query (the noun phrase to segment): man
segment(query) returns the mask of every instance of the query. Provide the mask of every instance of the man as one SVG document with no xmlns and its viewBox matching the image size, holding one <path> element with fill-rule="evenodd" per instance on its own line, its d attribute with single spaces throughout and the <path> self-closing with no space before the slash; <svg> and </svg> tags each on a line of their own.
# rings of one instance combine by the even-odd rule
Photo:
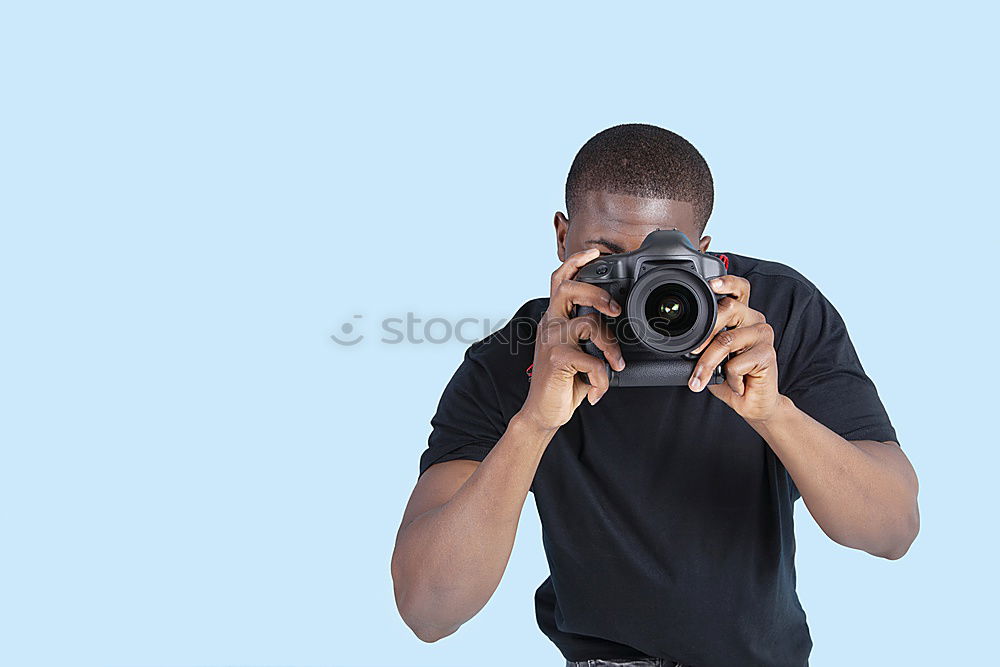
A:
<svg viewBox="0 0 1000 667">
<path fill-rule="evenodd" d="M 835 542 L 889 559 L 902 557 L 918 533 L 917 481 L 873 385 L 864 373 L 840 315 L 812 283 L 787 266 L 726 252 L 729 274 L 710 285 L 720 297 L 718 322 L 686 387 L 609 388 L 604 363 L 580 349 L 580 340 L 592 340 L 616 371 L 625 367 L 619 346 L 595 314 L 573 318 L 574 306 L 589 306 L 611 317 L 623 309 L 601 288 L 573 280 L 579 268 L 600 255 L 634 250 L 651 231 L 676 228 L 706 253 L 711 239 L 703 233 L 713 205 L 713 183 L 707 163 L 691 144 L 672 132 L 649 125 L 621 125 L 601 132 L 585 144 L 573 162 L 566 184 L 567 215 L 556 213 L 554 222 L 560 266 L 552 275 L 549 298 L 527 302 L 507 327 L 471 346 L 442 396 L 420 464 L 420 476 L 405 511 L 392 560 L 396 600 L 403 619 L 423 641 L 435 641 L 454 632 L 483 607 L 499 583 L 510 554 L 521 509 L 529 489 L 535 494 L 551 576 L 536 591 L 537 622 L 572 665 L 806 666 L 812 643 L 795 590 L 793 504 L 800 496 L 819 525 Z M 726 382 L 705 386 L 712 370 L 723 363 Z"/>
</svg>

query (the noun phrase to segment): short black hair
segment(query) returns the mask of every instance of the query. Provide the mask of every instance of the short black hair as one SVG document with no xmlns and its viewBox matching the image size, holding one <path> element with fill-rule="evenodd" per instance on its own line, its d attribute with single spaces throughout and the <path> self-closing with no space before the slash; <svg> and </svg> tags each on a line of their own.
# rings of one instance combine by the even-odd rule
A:
<svg viewBox="0 0 1000 667">
<path fill-rule="evenodd" d="M 604 130 L 587 141 L 575 156 L 566 181 L 566 200 L 567 214 L 571 220 L 584 192 L 600 191 L 646 198 L 670 199 L 689 202 L 694 206 L 697 225 L 703 230 L 711 214 L 714 202 L 714 189 L 712 176 L 707 162 L 692 144 L 678 134 L 657 126 L 645 124 L 622 124 Z"/>
</svg>

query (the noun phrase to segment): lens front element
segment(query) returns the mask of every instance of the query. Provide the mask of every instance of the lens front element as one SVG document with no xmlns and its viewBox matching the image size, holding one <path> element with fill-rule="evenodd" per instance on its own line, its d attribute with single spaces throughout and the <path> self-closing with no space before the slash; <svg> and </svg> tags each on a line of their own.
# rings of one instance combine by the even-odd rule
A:
<svg viewBox="0 0 1000 667">
<path fill-rule="evenodd" d="M 674 337 L 681 336 L 688 332 L 698 319 L 698 311 L 697 302 L 690 289 L 680 283 L 668 283 L 661 285 L 654 290 L 647 299 L 645 309 L 646 320 L 651 329 L 667 337 Z"/>
</svg>

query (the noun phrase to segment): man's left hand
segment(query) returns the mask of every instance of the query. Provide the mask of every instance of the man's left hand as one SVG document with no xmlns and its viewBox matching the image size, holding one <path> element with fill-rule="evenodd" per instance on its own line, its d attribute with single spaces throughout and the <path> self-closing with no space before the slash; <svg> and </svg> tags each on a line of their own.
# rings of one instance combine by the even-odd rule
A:
<svg viewBox="0 0 1000 667">
<path fill-rule="evenodd" d="M 749 307 L 750 283 L 743 277 L 727 275 L 709 281 L 713 292 L 726 296 L 719 301 L 716 327 L 707 341 L 693 351 L 701 355 L 689 381 L 689 387 L 694 391 L 701 391 L 717 366 L 723 364 L 725 382 L 708 386 L 710 392 L 748 421 L 766 421 L 777 409 L 780 397 L 777 386 L 777 368 L 773 329 L 766 321 L 763 314 Z"/>
</svg>

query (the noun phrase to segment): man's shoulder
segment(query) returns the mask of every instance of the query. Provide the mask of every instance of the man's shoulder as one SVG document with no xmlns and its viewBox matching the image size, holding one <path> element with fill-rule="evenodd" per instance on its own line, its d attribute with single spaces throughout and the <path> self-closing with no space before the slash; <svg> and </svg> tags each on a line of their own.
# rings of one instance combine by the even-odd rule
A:
<svg viewBox="0 0 1000 667">
<path fill-rule="evenodd" d="M 498 367 L 512 367 L 526 359 L 528 365 L 533 356 L 535 336 L 538 324 L 549 303 L 549 298 L 534 298 L 521 305 L 505 324 L 486 337 L 470 345 L 466 353 L 467 357 L 492 369 Z"/>
<path fill-rule="evenodd" d="M 816 286 L 797 270 L 792 267 L 780 262 L 757 258 L 730 252 L 724 253 L 729 259 L 729 270 L 731 274 L 749 278 L 753 276 L 757 276 L 778 282 L 796 283 L 799 288 L 806 290 L 816 290 Z"/>
<path fill-rule="evenodd" d="M 730 273 L 744 277 L 750 282 L 750 307 L 763 313 L 775 332 L 776 341 L 775 346 L 780 352 L 786 349 L 786 334 L 791 330 L 820 332 L 831 325 L 831 317 L 836 315 L 835 309 L 815 284 L 794 268 L 779 262 L 760 259 L 727 252 L 730 265 Z"/>
<path fill-rule="evenodd" d="M 774 261 L 761 259 L 735 253 L 726 252 L 730 274 L 746 278 L 751 283 L 751 296 L 766 297 L 770 300 L 783 300 L 788 299 L 798 302 L 808 301 L 819 293 L 818 288 L 800 272 L 788 265 Z"/>
</svg>

